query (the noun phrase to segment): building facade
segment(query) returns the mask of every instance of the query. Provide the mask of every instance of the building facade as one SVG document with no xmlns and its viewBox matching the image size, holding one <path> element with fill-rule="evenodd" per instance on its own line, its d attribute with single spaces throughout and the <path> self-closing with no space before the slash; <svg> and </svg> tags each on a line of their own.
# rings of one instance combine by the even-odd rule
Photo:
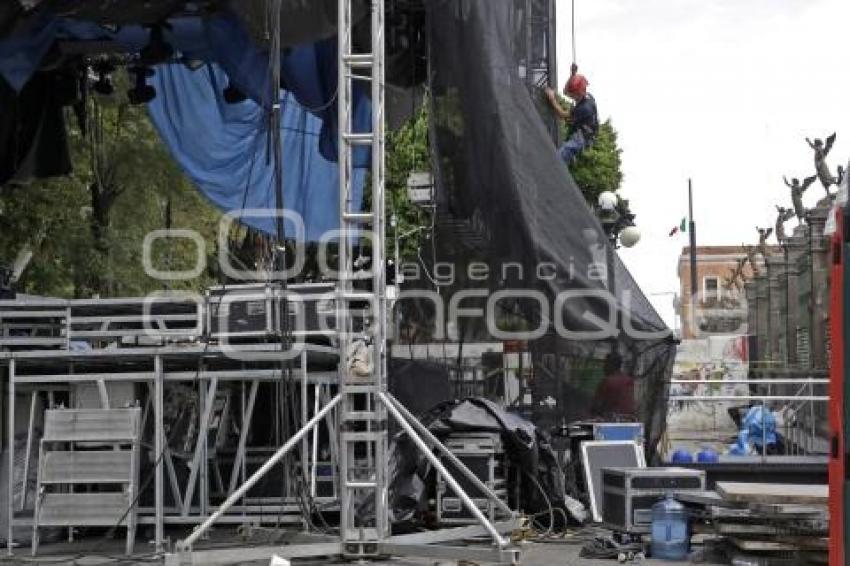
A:
<svg viewBox="0 0 850 566">
<path fill-rule="evenodd" d="M 744 282 L 752 279 L 756 271 L 761 272 L 764 268 L 764 261 L 760 254 L 754 254 L 757 266 L 755 272 L 747 257 L 746 249 L 742 246 L 698 246 L 696 255 L 697 275 L 697 289 L 691 289 L 690 262 L 690 247 L 684 247 L 679 257 L 677 268 L 680 284 L 680 295 L 678 314 L 680 318 L 681 338 L 688 339 L 717 334 L 747 334 L 747 307 L 744 294 Z M 768 253 L 781 253 L 781 248 L 769 247 Z M 738 270 L 740 277 L 733 277 Z"/>
</svg>

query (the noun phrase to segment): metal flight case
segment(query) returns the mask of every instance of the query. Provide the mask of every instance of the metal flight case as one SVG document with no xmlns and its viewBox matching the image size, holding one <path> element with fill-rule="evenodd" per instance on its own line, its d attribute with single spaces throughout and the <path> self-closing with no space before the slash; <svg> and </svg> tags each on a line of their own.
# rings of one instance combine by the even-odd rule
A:
<svg viewBox="0 0 850 566">
<path fill-rule="evenodd" d="M 706 476 L 704 471 L 669 467 L 667 468 L 603 468 L 602 473 L 602 488 L 603 496 L 602 517 L 604 525 L 613 530 L 635 534 L 649 533 L 651 528 L 652 506 L 668 494 L 675 495 L 682 492 L 698 492 L 706 490 Z"/>
<path fill-rule="evenodd" d="M 507 503 L 508 491 L 508 476 L 507 461 L 500 433 L 453 433 L 445 442 L 446 447 L 501 499 Z M 476 521 L 471 512 L 464 508 L 461 500 L 441 476 L 437 477 L 437 520 L 442 525 L 463 525 L 472 524 Z M 496 517 L 497 508 L 494 503 L 482 494 L 466 478 L 459 478 L 460 485 L 472 498 L 477 507 L 493 521 Z M 453 472 L 453 467 L 450 462 L 443 460 L 446 467 Z"/>
</svg>

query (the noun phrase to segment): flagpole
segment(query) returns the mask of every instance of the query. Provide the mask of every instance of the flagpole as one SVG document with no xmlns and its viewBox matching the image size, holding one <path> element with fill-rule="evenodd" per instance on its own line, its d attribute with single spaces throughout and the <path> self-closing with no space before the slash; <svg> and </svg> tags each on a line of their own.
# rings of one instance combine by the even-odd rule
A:
<svg viewBox="0 0 850 566">
<path fill-rule="evenodd" d="M 690 260 L 690 278 L 691 298 L 690 302 L 691 306 L 691 316 L 693 316 L 693 309 L 695 305 L 695 300 L 697 293 L 697 264 L 696 235 L 696 230 L 693 211 L 693 195 L 692 180 L 688 179 L 689 203 L 689 216 Z"/>
</svg>

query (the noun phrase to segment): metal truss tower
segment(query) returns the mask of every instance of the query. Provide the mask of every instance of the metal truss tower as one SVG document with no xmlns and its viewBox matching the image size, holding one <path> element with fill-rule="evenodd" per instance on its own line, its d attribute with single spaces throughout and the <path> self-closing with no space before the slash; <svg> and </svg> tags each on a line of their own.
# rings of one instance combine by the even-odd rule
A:
<svg viewBox="0 0 850 566">
<path fill-rule="evenodd" d="M 389 322 L 386 291 L 385 202 L 385 0 L 371 1 L 371 52 L 356 52 L 353 40 L 352 0 L 339 0 L 338 106 L 340 191 L 339 261 L 336 315 L 339 350 L 339 392 L 187 538 L 177 544 L 176 553 L 167 556 L 166 564 L 227 564 L 267 558 L 272 553 L 288 559 L 336 555 L 360 560 L 385 556 L 411 556 L 517 564 L 519 553 L 502 534 L 518 528 L 518 516 L 387 391 L 387 330 Z M 338 409 L 340 519 L 339 536 L 297 534 L 295 543 L 277 547 L 247 547 L 226 550 L 194 551 L 192 547 L 226 510 L 231 508 L 332 410 Z M 393 418 L 456 494 L 479 525 L 391 537 L 389 522 L 387 420 Z M 355 153 L 361 148 L 371 149 L 371 210 L 353 210 L 353 168 Z M 371 88 L 372 118 L 369 131 L 354 131 L 354 93 L 357 82 Z M 504 520 L 492 522 L 473 501 L 442 462 L 447 460 L 481 495 L 493 501 Z M 364 283 L 366 276 L 354 270 L 355 254 L 365 240 L 373 248 L 369 290 L 355 289 L 355 282 Z M 494 542 L 490 547 L 451 546 L 444 543 L 484 535 Z M 352 310 L 367 305 L 371 317 L 366 328 L 356 328 Z"/>
<path fill-rule="evenodd" d="M 522 62 L 526 84 L 531 91 L 539 94 L 540 90 L 547 86 L 559 90 L 557 83 L 556 0 L 525 0 L 524 14 L 525 18 L 525 37 L 524 55 Z M 560 120 L 551 113 L 547 108 L 543 115 L 547 117 L 546 124 L 555 143 L 559 143 L 560 131 Z"/>
</svg>

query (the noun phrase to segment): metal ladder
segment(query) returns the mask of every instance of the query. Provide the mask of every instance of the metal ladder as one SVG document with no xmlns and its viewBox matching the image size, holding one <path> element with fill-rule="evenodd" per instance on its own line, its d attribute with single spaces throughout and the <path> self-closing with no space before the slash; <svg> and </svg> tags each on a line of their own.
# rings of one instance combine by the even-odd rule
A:
<svg viewBox="0 0 850 566">
<path fill-rule="evenodd" d="M 371 0 L 371 53 L 355 53 L 352 38 L 352 0 L 339 0 L 339 82 L 338 90 L 340 197 L 339 274 L 337 309 L 337 326 L 341 353 L 339 371 L 341 400 L 339 408 L 340 484 L 340 525 L 343 553 L 350 557 L 375 556 L 379 550 L 379 543 L 389 536 L 387 484 L 387 410 L 377 397 L 387 389 L 386 339 L 387 335 L 385 221 L 385 157 L 384 144 L 385 88 L 384 0 Z M 371 148 L 371 211 L 353 210 L 353 164 L 354 152 L 357 147 Z M 371 84 L 372 122 L 370 132 L 353 132 L 353 94 L 356 82 Z M 372 248 L 371 291 L 354 291 L 354 278 L 363 279 L 354 274 L 355 249 L 363 237 L 370 237 Z M 367 331 L 372 360 L 370 376 L 353 374 L 348 363 L 348 355 L 354 342 L 363 338 Z M 364 332 L 355 331 L 350 310 L 353 303 L 368 303 L 370 307 L 370 325 Z"/>
</svg>

